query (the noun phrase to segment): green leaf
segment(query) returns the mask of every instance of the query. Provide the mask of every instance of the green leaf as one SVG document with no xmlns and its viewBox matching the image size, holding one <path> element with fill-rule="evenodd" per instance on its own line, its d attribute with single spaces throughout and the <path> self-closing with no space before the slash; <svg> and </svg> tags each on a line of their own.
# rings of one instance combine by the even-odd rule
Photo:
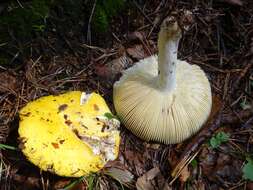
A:
<svg viewBox="0 0 253 190">
<path fill-rule="evenodd" d="M 223 132 L 219 132 L 218 134 L 217 132 L 216 139 L 218 139 L 222 142 L 227 142 L 229 140 L 230 134 Z"/>
<path fill-rule="evenodd" d="M 192 167 L 195 168 L 197 167 L 198 163 L 196 159 L 193 159 L 190 164 L 191 164 Z"/>
<path fill-rule="evenodd" d="M 17 150 L 17 148 L 13 146 L 2 144 L 0 142 L 0 149 L 6 150 L 5 149 L 13 150 Z"/>
<path fill-rule="evenodd" d="M 118 120 L 117 116 L 116 116 L 109 112 L 107 112 L 103 115 L 106 117 L 110 120 L 110 119 L 114 119 L 113 118 Z"/>
<path fill-rule="evenodd" d="M 220 132 L 218 133 L 214 136 L 211 138 L 209 142 L 212 148 L 217 148 L 223 143 L 227 142 L 229 140 L 230 134 L 224 132 Z"/>
<path fill-rule="evenodd" d="M 98 0 L 96 5 L 94 15 L 92 21 L 93 24 L 96 30 L 100 32 L 102 31 L 103 32 L 107 31 L 109 27 L 110 21 L 114 15 L 115 17 L 124 6 L 125 2 L 124 0 Z"/>
<path fill-rule="evenodd" d="M 62 189 L 64 190 L 68 190 L 74 187 L 74 186 L 78 184 L 82 181 L 84 181 L 82 180 L 86 177 L 85 176 L 81 176 L 83 177 L 80 177 L 76 179 L 75 179 L 68 184 Z"/>
<path fill-rule="evenodd" d="M 247 180 L 253 181 L 253 160 L 249 158 L 247 158 L 247 162 L 248 160 L 247 165 L 246 163 L 242 169 L 243 173 L 243 178 Z"/>
</svg>

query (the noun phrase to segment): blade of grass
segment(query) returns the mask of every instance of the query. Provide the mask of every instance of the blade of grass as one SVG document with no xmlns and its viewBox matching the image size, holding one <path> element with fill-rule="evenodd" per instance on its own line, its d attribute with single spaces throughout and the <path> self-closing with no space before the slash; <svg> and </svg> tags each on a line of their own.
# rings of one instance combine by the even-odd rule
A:
<svg viewBox="0 0 253 190">
<path fill-rule="evenodd" d="M 84 176 L 81 177 L 73 180 L 69 183 L 69 184 L 65 186 L 62 190 L 68 190 L 72 188 L 79 183 L 86 177 Z"/>
<path fill-rule="evenodd" d="M 0 149 L 6 150 L 4 149 L 13 150 L 17 150 L 17 148 L 16 147 L 4 144 L 1 144 L 0 142 Z"/>
</svg>

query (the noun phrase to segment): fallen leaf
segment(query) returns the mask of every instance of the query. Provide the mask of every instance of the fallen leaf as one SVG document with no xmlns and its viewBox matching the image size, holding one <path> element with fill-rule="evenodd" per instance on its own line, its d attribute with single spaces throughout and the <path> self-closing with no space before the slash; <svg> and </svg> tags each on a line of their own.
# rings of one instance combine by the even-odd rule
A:
<svg viewBox="0 0 253 190">
<path fill-rule="evenodd" d="M 103 78 L 107 80 L 114 81 L 119 74 L 121 74 L 122 71 L 131 65 L 132 65 L 133 61 L 128 57 L 126 56 L 122 56 L 109 62 L 104 65 L 98 65 L 100 64 L 95 65 L 95 71 L 98 76 Z"/>
<path fill-rule="evenodd" d="M 184 183 L 184 182 L 188 181 L 187 180 L 190 176 L 190 172 L 187 166 L 183 168 L 180 175 L 179 180 Z"/>
<path fill-rule="evenodd" d="M 243 2 L 240 0 L 223 0 L 226 2 L 233 5 L 243 6 Z"/>
<path fill-rule="evenodd" d="M 122 169 L 114 167 L 110 167 L 112 168 L 106 168 L 104 171 L 104 173 L 108 175 L 126 186 L 127 186 L 133 182 L 134 177 L 132 173 L 127 170 Z"/>
<path fill-rule="evenodd" d="M 139 45 L 135 45 L 132 47 L 127 49 L 127 53 L 133 58 L 138 59 L 136 60 L 140 60 L 146 57 L 147 55 L 145 53 L 145 49 L 144 51 L 143 45 L 137 44 Z"/>
<path fill-rule="evenodd" d="M 58 190 L 85 190 L 87 189 L 87 185 L 85 181 L 82 179 L 85 177 L 81 177 L 79 178 L 74 178 L 73 180 L 67 179 L 62 179 L 56 182 L 54 185 L 53 189 Z"/>
<path fill-rule="evenodd" d="M 17 81 L 15 77 L 6 72 L 1 72 L 0 75 L 1 76 L 0 79 L 0 92 L 5 92 L 12 91 L 12 92 L 14 91 L 15 92 L 16 87 L 17 89 Z"/>
<path fill-rule="evenodd" d="M 247 162 L 248 160 L 247 164 L 245 164 L 242 170 L 243 172 L 243 178 L 245 179 L 249 179 L 247 180 L 253 181 L 253 160 L 252 160 L 249 158 L 247 158 Z"/>
<path fill-rule="evenodd" d="M 200 179 L 195 181 L 194 180 L 193 189 L 200 190 L 205 190 L 205 185 L 203 181 L 203 180 Z"/>
<path fill-rule="evenodd" d="M 253 190 L 253 182 L 248 182 L 247 185 L 247 190 Z"/>
<path fill-rule="evenodd" d="M 129 41 L 140 40 L 140 41 L 144 40 L 144 35 L 146 35 L 141 32 L 137 31 L 134 32 L 130 33 L 127 35 L 127 37 Z"/>
<path fill-rule="evenodd" d="M 155 188 L 154 184 L 152 184 L 152 180 L 160 173 L 160 169 L 157 167 L 154 168 L 150 170 L 142 176 L 137 179 L 136 186 L 137 190 L 154 190 Z"/>
</svg>

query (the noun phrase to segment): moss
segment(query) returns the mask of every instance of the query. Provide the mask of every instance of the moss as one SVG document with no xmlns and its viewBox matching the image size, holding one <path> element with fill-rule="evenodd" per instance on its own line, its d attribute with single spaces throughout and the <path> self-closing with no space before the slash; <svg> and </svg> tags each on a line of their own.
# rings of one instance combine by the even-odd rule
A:
<svg viewBox="0 0 253 190">
<path fill-rule="evenodd" d="M 123 0 L 97 0 L 96 8 L 95 9 L 93 18 L 92 23 L 95 29 L 95 30 L 104 32 L 105 31 L 108 29 L 110 21 L 110 19 L 118 13 L 123 7 L 125 3 L 125 1 Z"/>
<path fill-rule="evenodd" d="M 33 32 L 34 31 L 38 31 L 38 27 L 42 32 L 45 28 L 45 22 L 49 12 L 50 1 L 48 0 L 32 0 L 32 1 L 25 3 L 22 4 L 22 7 L 15 2 L 9 3 L 8 8 L 3 14 L 0 18 L 0 23 L 3 27 L 1 28 L 1 32 L 8 32 L 12 33 L 12 37 L 18 38 L 20 40 L 27 39 L 25 38 L 30 38 Z"/>
</svg>

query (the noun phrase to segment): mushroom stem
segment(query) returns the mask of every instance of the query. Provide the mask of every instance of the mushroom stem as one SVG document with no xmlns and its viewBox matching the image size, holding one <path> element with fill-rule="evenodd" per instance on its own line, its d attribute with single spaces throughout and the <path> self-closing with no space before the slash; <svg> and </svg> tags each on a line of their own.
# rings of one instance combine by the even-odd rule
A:
<svg viewBox="0 0 253 190">
<path fill-rule="evenodd" d="M 181 37 L 181 31 L 176 21 L 174 24 L 167 26 L 162 26 L 158 37 L 158 52 L 159 50 L 158 57 L 158 83 L 161 89 L 167 91 L 172 91 L 176 86 L 176 70 L 177 56 L 179 41 Z"/>
</svg>

